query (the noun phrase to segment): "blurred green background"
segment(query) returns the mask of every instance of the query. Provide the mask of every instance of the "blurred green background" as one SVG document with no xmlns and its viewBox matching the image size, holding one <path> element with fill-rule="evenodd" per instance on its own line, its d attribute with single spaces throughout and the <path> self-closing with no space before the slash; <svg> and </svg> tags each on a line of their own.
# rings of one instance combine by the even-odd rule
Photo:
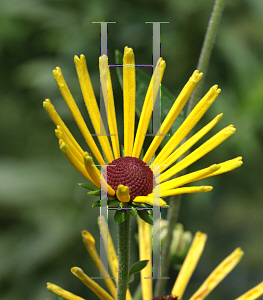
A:
<svg viewBox="0 0 263 300">
<path fill-rule="evenodd" d="M 116 21 L 118 24 L 110 24 L 108 31 L 109 63 L 114 63 L 114 49 L 122 50 L 127 45 L 134 48 L 137 64 L 150 64 L 152 59 L 152 25 L 143 23 L 147 21 L 170 21 L 161 27 L 162 56 L 167 62 L 163 83 L 176 97 L 196 67 L 204 36 L 213 5 L 212 0 L 132 0 L 123 1 L 43 0 L 0 0 L 0 7 L 0 132 L 1 157 L 0 161 L 0 296 L 4 300 L 23 299 L 58 299 L 46 290 L 46 282 L 53 282 L 86 299 L 97 298 L 69 272 L 71 267 L 80 266 L 90 277 L 98 275 L 82 243 L 80 231 L 86 229 L 96 236 L 97 244 L 99 250 L 99 232 L 96 221 L 100 209 L 91 209 L 91 204 L 95 198 L 88 197 L 85 190 L 77 186 L 77 182 L 86 182 L 68 162 L 60 150 L 54 132 L 55 127 L 42 107 L 44 98 L 50 98 L 60 115 L 84 148 L 85 144 L 60 94 L 52 75 L 53 68 L 60 66 L 73 95 L 89 124 L 77 79 L 73 59 L 74 55 L 85 54 L 96 95 L 99 99 L 99 83 L 98 60 L 100 49 L 100 26 L 91 21 Z M 241 168 L 227 174 L 205 180 L 204 185 L 214 185 L 213 191 L 205 194 L 183 196 L 179 221 L 183 223 L 186 230 L 190 230 L 194 233 L 198 230 L 208 233 L 208 241 L 200 262 L 185 295 L 187 300 L 211 271 L 232 251 L 239 246 L 245 251 L 245 257 L 232 273 L 216 289 L 208 299 L 234 299 L 260 282 L 263 277 L 263 203 L 262 199 L 263 189 L 262 178 L 263 124 L 262 120 L 263 106 L 263 2 L 258 0 L 232 0 L 227 1 L 205 84 L 203 94 L 214 84 L 218 84 L 222 91 L 219 97 L 197 126 L 196 130 L 223 111 L 224 117 L 211 134 L 230 124 L 234 124 L 237 129 L 237 133 L 212 152 L 188 169 L 192 171 L 239 156 L 243 156 L 244 164 Z M 122 103 L 122 93 L 114 69 L 111 69 L 116 103 Z M 170 291 L 177 273 L 171 269 L 167 295 Z M 117 104 L 120 135 L 122 124 L 122 106 Z M 137 246 L 133 239 L 132 262 L 137 261 Z M 111 232 L 116 241 L 116 226 L 110 221 Z M 136 225 L 134 220 L 133 229 L 135 234 Z M 131 286 L 135 286 L 139 275 Z"/>
</svg>

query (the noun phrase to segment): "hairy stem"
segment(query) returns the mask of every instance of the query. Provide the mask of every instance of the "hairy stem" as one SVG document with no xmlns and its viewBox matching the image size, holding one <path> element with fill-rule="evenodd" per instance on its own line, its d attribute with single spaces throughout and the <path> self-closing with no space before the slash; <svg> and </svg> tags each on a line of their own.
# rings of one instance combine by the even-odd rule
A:
<svg viewBox="0 0 263 300">
<path fill-rule="evenodd" d="M 118 271 L 117 297 L 117 300 L 125 300 L 126 298 L 126 294 L 128 287 L 128 279 L 130 255 L 130 214 L 127 214 L 125 221 L 124 221 L 118 225 L 118 260 L 119 264 Z"/>
</svg>

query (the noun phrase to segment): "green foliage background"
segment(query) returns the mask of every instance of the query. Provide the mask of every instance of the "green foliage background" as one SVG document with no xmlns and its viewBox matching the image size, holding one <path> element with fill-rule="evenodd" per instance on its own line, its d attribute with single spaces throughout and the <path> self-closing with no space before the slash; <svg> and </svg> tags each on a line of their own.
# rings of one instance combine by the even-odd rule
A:
<svg viewBox="0 0 263 300">
<path fill-rule="evenodd" d="M 47 281 L 53 282 L 85 298 L 96 298 L 70 272 L 70 267 L 79 266 L 90 276 L 99 276 L 81 241 L 80 230 L 87 229 L 95 236 L 99 248 L 99 231 L 96 224 L 100 209 L 91 209 L 92 196 L 88 197 L 85 190 L 76 184 L 85 180 L 71 166 L 59 149 L 53 124 L 42 107 L 44 98 L 50 98 L 63 119 L 83 146 L 84 142 L 59 92 L 51 73 L 57 65 L 61 67 L 68 84 L 81 110 L 85 110 L 73 63 L 74 55 L 85 54 L 96 95 L 99 97 L 98 59 L 100 50 L 100 27 L 91 21 L 118 21 L 108 26 L 109 62 L 114 63 L 114 49 L 122 50 L 127 45 L 133 48 L 138 64 L 150 64 L 152 49 L 152 26 L 144 21 L 170 21 L 161 27 L 162 56 L 167 62 L 163 83 L 176 96 L 195 69 L 213 4 L 212 0 L 140 0 L 114 1 L 52 0 L 0 0 L 0 126 L 1 130 L 0 183 L 0 299 L 57 299 L 46 291 L 45 285 Z M 245 163 L 241 168 L 227 174 L 205 180 L 205 184 L 214 186 L 213 192 L 183 197 L 179 221 L 183 223 L 186 230 L 194 232 L 198 230 L 208 233 L 208 242 L 200 262 L 185 295 L 186 299 L 192 294 L 213 268 L 239 245 L 245 252 L 245 256 L 239 265 L 213 293 L 209 299 L 233 299 L 260 282 L 263 277 L 263 200 L 262 170 L 263 132 L 263 61 L 263 2 L 258 0 L 233 0 L 227 2 L 218 35 L 203 93 L 216 83 L 222 88 L 222 93 L 197 126 L 201 127 L 222 111 L 225 115 L 213 133 L 232 123 L 237 129 L 236 134 L 204 158 L 188 169 L 192 171 L 242 155 Z M 123 94 L 112 69 L 115 98 L 116 103 L 121 103 Z M 176 271 L 170 271 L 168 294 L 176 276 Z M 119 130 L 121 136 L 122 109 L 120 104 L 118 108 Z M 132 262 L 136 262 L 137 248 L 133 240 Z M 116 227 L 111 221 L 110 228 L 116 241 Z M 91 129 L 87 115 L 83 113 Z"/>
</svg>

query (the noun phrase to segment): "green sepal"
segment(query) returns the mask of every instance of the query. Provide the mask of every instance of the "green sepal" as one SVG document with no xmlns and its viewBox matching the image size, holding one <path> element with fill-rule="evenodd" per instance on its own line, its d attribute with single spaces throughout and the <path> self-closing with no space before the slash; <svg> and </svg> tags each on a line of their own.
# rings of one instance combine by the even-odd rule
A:
<svg viewBox="0 0 263 300">
<path fill-rule="evenodd" d="M 95 191 L 91 191 L 87 193 L 87 194 L 95 196 L 100 196 L 100 192 L 102 191 L 98 190 L 93 190 Z"/>
<path fill-rule="evenodd" d="M 132 208 L 128 210 L 128 212 L 131 216 L 135 217 L 137 213 L 137 212 L 136 208 L 133 207 L 129 205 L 130 208 Z"/>
<path fill-rule="evenodd" d="M 149 214 L 147 210 L 137 210 L 137 212 L 140 218 L 151 225 L 153 225 L 153 217 Z"/>
<path fill-rule="evenodd" d="M 116 210 L 120 205 L 120 201 L 119 201 L 115 198 L 112 200 L 108 199 L 107 204 L 108 207 L 113 208 L 111 207 L 116 207 Z M 96 201 L 98 202 L 93 203 L 92 207 L 101 207 L 101 200 Z"/>
<path fill-rule="evenodd" d="M 92 208 L 99 207 L 101 206 L 100 200 L 95 202 L 94 202 L 92 206 Z"/>
<path fill-rule="evenodd" d="M 146 267 L 149 261 L 150 260 L 141 260 L 143 261 L 139 261 L 133 264 L 130 269 L 129 272 L 129 278 L 135 273 L 137 273 L 141 271 L 142 269 Z"/>
<path fill-rule="evenodd" d="M 114 219 L 117 225 L 118 225 L 124 221 L 125 221 L 125 220 L 127 216 L 127 210 L 117 209 L 114 216 Z"/>
<path fill-rule="evenodd" d="M 120 201 L 115 198 L 114 200 L 109 201 L 108 206 L 108 207 L 112 207 L 110 208 L 114 207 L 118 208 L 120 205 Z"/>
<path fill-rule="evenodd" d="M 92 184 L 78 183 L 78 185 L 82 187 L 91 191 L 95 191 L 98 190 L 98 187 Z"/>
</svg>

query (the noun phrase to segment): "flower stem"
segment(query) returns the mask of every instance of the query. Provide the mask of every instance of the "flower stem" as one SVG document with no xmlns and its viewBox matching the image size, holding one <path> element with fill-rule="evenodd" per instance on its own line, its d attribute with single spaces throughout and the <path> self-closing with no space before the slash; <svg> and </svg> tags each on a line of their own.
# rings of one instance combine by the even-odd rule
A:
<svg viewBox="0 0 263 300">
<path fill-rule="evenodd" d="M 209 22 L 206 33 L 198 63 L 197 69 L 204 74 L 203 79 L 196 88 L 189 101 L 187 112 L 187 117 L 200 98 L 201 93 L 208 67 L 216 36 L 217 31 L 224 8 L 225 0 L 216 0 L 213 9 Z"/>
<path fill-rule="evenodd" d="M 169 202 L 170 208 L 168 212 L 168 229 L 167 234 L 162 247 L 161 268 L 161 277 L 167 277 L 169 268 L 170 250 L 171 243 L 173 236 L 173 232 L 174 226 L 176 223 L 178 219 L 179 210 L 181 199 L 181 195 L 177 195 L 172 197 Z M 167 280 L 163 279 L 158 279 L 156 283 L 155 290 L 155 297 L 159 297 L 164 295 L 165 289 L 165 287 Z"/>
<path fill-rule="evenodd" d="M 117 297 L 117 300 L 125 300 L 126 298 L 126 294 L 128 287 L 128 281 L 130 254 L 130 214 L 128 213 L 126 217 L 125 221 L 124 221 L 118 225 L 118 260 L 119 264 L 118 271 Z"/>
</svg>

